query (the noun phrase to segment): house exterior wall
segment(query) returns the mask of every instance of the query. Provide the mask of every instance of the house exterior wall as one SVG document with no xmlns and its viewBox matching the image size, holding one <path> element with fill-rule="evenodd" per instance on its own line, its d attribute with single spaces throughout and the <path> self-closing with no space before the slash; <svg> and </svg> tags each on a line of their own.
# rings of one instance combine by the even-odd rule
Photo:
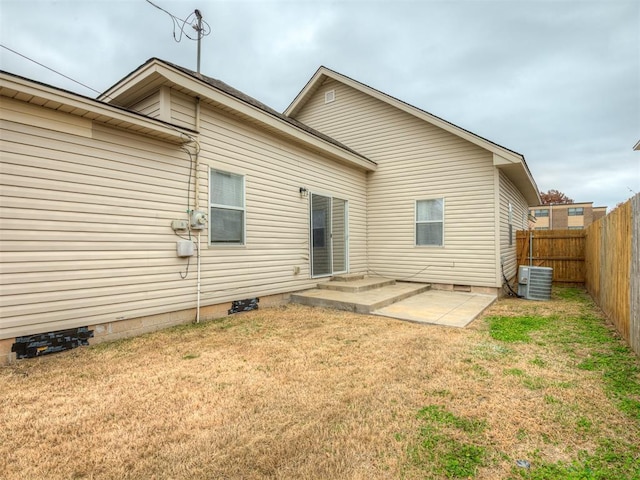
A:
<svg viewBox="0 0 640 480">
<path fill-rule="evenodd" d="M 500 213 L 499 218 L 500 254 L 501 271 L 499 273 L 500 277 L 504 273 L 507 279 L 511 279 L 517 275 L 517 270 L 516 231 L 521 230 L 526 230 L 528 223 L 528 205 L 524 197 L 509 178 L 502 172 L 497 172 L 499 184 Z M 511 219 L 509 218 L 510 206 L 511 204 Z"/>
<path fill-rule="evenodd" d="M 194 98 L 171 89 L 168 99 L 170 103 L 170 117 L 169 122 L 176 125 L 192 129 L 196 129 L 196 117 L 195 106 L 196 102 Z"/>
<path fill-rule="evenodd" d="M 138 112 L 153 118 L 161 118 L 160 99 L 160 91 L 156 91 L 139 100 L 129 107 L 130 109 Z"/>
<path fill-rule="evenodd" d="M 333 79 L 327 79 L 296 114 L 297 119 L 351 147 L 377 163 L 378 169 L 370 174 L 367 190 L 368 220 L 368 259 L 370 272 L 394 278 L 443 284 L 497 287 L 501 284 L 496 268 L 499 248 L 496 232 L 497 182 L 491 153 L 456 136 Z M 444 247 L 415 246 L 415 200 L 444 198 Z M 325 103 L 325 93 L 334 90 L 333 102 Z"/>
<path fill-rule="evenodd" d="M 181 127 L 192 129 L 196 129 L 196 112 L 195 110 L 196 100 L 192 97 L 165 86 L 162 86 L 150 92 L 141 92 L 142 98 L 127 104 L 126 108 L 143 114 L 153 118 L 157 118 Z"/>
<path fill-rule="evenodd" d="M 163 317 L 162 326 L 184 320 L 178 313 L 196 307 L 196 259 L 191 257 L 188 277 L 181 279 L 189 261 L 176 255 L 176 236 L 170 226 L 173 219 L 187 219 L 187 200 L 190 171 L 190 157 L 179 147 L 67 114 L 13 100 L 2 100 L 1 214 L 2 230 L 1 263 L 0 339 L 90 325 L 103 327 L 119 322 Z M 317 282 L 309 277 L 309 223 L 308 198 L 301 198 L 298 189 L 303 185 L 348 199 L 350 216 L 350 253 L 352 271 L 365 270 L 365 173 L 326 159 L 320 155 L 269 134 L 208 107 L 203 107 L 199 178 L 201 209 L 208 206 L 208 167 L 214 167 L 246 175 L 247 241 L 244 247 L 208 247 L 208 233 L 201 235 L 202 304 L 204 308 L 238 299 L 278 295 L 313 286 Z"/>
<path fill-rule="evenodd" d="M 366 272 L 366 173 L 341 165 L 288 143 L 226 114 L 203 104 L 201 111 L 201 194 L 200 198 L 201 206 L 208 206 L 209 178 L 208 170 L 212 168 L 244 176 L 246 188 L 246 244 L 242 246 L 210 245 L 203 252 L 203 299 L 213 303 L 250 296 L 273 294 L 314 287 L 319 280 L 310 277 L 309 210 L 310 195 L 302 198 L 298 189 L 303 186 L 310 192 L 337 197 L 348 201 L 349 215 L 349 255 L 351 272 Z M 209 242 L 206 232 L 200 241 L 206 246 Z"/>
<path fill-rule="evenodd" d="M 59 126 L 78 120 L 72 116 L 42 108 L 40 113 L 49 117 L 48 124 L 33 125 L 28 119 L 15 117 L 9 109 L 3 107 L 2 116 L 2 295 L 0 311 L 2 320 L 0 337 L 4 338 L 75 327 L 99 322 L 163 311 L 169 306 L 174 310 L 190 307 L 194 299 L 192 278 L 182 283 L 176 275 L 185 265 L 175 254 L 175 237 L 169 226 L 171 219 L 180 217 L 183 210 L 183 192 L 188 176 L 188 165 L 182 153 L 173 146 L 87 121 L 83 132 L 69 132 Z M 3 101 L 3 105 L 16 106 L 19 102 Z"/>
</svg>

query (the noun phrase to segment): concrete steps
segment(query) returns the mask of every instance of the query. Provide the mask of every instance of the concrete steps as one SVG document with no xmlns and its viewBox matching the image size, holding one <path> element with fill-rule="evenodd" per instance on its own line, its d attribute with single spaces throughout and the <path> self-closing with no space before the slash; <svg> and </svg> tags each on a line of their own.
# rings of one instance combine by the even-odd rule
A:
<svg viewBox="0 0 640 480">
<path fill-rule="evenodd" d="M 380 277 L 369 277 L 360 274 L 335 277 L 330 281 L 319 284 L 317 288 L 297 293 L 291 294 L 291 302 L 311 306 L 317 306 L 337 309 L 367 314 L 430 289 L 430 285 L 416 283 L 400 282 Z"/>
</svg>

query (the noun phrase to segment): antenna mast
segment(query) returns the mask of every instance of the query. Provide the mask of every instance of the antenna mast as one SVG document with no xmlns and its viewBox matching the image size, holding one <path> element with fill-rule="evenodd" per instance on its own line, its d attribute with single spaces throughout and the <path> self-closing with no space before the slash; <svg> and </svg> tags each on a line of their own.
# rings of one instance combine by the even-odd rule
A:
<svg viewBox="0 0 640 480">
<path fill-rule="evenodd" d="M 197 73 L 200 74 L 201 52 L 201 41 L 203 36 L 202 21 L 202 16 L 199 10 L 197 8 L 194 12 L 197 18 L 198 24 L 197 22 L 197 27 L 193 27 L 197 30 Z"/>
</svg>

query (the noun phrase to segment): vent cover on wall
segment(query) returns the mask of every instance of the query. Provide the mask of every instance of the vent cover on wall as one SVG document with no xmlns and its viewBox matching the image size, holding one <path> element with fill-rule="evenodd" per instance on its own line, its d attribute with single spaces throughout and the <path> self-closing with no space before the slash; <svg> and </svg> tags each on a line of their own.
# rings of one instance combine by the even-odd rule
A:
<svg viewBox="0 0 640 480">
<path fill-rule="evenodd" d="M 553 273 L 553 269 L 547 267 L 519 266 L 518 283 L 518 294 L 526 299 L 537 300 L 549 300 L 551 297 L 551 293 Z"/>
<path fill-rule="evenodd" d="M 325 104 L 333 102 L 335 99 L 335 90 L 332 90 L 325 92 Z"/>
</svg>

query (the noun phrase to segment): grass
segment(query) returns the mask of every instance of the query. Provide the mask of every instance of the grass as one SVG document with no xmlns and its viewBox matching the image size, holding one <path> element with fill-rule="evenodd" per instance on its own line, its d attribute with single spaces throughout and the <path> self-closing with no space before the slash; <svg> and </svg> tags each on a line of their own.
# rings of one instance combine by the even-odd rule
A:
<svg viewBox="0 0 640 480">
<path fill-rule="evenodd" d="M 422 472 L 426 477 L 431 478 L 444 475 L 448 478 L 467 478 L 475 476 L 479 468 L 485 463 L 486 448 L 473 442 L 474 434 L 481 432 L 486 427 L 486 423 L 482 420 L 459 417 L 439 405 L 431 405 L 421 409 L 416 417 L 422 421 L 417 440 L 409 450 L 409 457 L 413 467 Z M 461 433 L 464 439 L 458 439 Z"/>
<path fill-rule="evenodd" d="M 640 479 L 640 363 L 608 326 L 583 289 L 555 288 L 552 300 L 545 303 L 503 298 L 466 329 L 423 326 L 377 317 L 296 306 L 253 311 L 197 325 L 183 326 L 131 339 L 93 346 L 0 368 L 0 478 L 69 478 L 390 479 Z"/>
</svg>

